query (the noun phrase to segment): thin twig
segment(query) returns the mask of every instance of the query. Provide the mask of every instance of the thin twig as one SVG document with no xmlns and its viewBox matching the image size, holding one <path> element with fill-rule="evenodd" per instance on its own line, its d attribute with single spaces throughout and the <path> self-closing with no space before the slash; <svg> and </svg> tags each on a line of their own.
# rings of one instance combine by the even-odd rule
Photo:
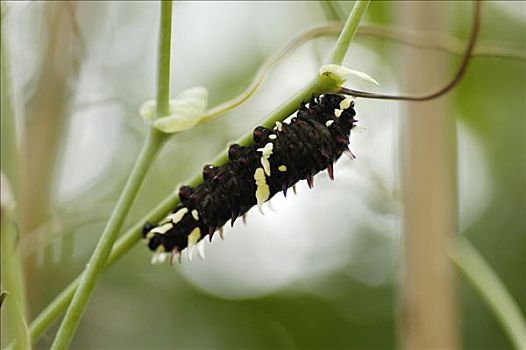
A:
<svg viewBox="0 0 526 350">
<path fill-rule="evenodd" d="M 271 70 L 286 58 L 299 47 L 312 39 L 327 35 L 327 26 L 321 26 L 309 29 L 301 33 L 295 37 L 281 49 L 266 59 L 265 60 L 256 73 L 249 86 L 238 95 L 233 98 L 222 103 L 208 110 L 202 118 L 202 122 L 207 122 L 220 116 L 226 112 L 235 108 L 243 103 L 251 97 L 260 87 Z M 338 31 L 334 31 L 335 26 L 329 28 L 331 34 L 336 34 L 341 31 L 342 25 L 338 26 Z"/>
<path fill-rule="evenodd" d="M 40 225 L 34 230 L 21 237 L 19 244 L 23 257 L 26 258 L 60 239 L 67 237 L 70 233 L 72 235 L 75 227 L 84 227 L 91 224 L 101 223 L 108 219 L 108 214 L 111 210 L 114 204 L 109 202 L 96 204 L 82 208 L 75 208 L 72 210 L 65 210 L 56 215 L 51 217 L 45 222 Z"/>
<path fill-rule="evenodd" d="M 364 36 L 385 39 L 402 44 L 418 48 L 438 50 L 457 55 L 464 55 L 467 45 L 466 40 L 460 39 L 444 33 L 429 31 L 419 32 L 391 26 L 365 25 L 359 28 L 357 36 Z M 479 39 L 471 54 L 472 57 L 482 57 L 511 59 L 526 60 L 526 47 L 522 47 L 509 42 L 504 41 L 486 40 L 482 41 Z M 327 31 L 337 32 L 341 24 L 333 24 L 334 28 L 327 26 Z"/>
<path fill-rule="evenodd" d="M 450 254 L 451 258 L 465 276 L 472 286 L 486 302 L 493 312 L 517 350 L 522 349 L 526 349 L 526 321 L 524 317 L 521 313 L 520 308 L 501 280 L 491 267 L 465 237 L 459 235 Z"/>
<path fill-rule="evenodd" d="M 474 10 L 472 30 L 469 38 L 468 45 L 466 49 L 459 68 L 453 79 L 445 86 L 434 92 L 421 95 L 396 95 L 382 94 L 351 89 L 342 87 L 339 92 L 347 95 L 351 95 L 357 97 L 377 99 L 392 100 L 419 101 L 425 101 L 434 99 L 449 92 L 451 90 L 458 84 L 463 77 L 471 57 L 478 35 L 480 27 L 480 12 L 481 4 L 479 0 L 474 3 Z"/>
</svg>

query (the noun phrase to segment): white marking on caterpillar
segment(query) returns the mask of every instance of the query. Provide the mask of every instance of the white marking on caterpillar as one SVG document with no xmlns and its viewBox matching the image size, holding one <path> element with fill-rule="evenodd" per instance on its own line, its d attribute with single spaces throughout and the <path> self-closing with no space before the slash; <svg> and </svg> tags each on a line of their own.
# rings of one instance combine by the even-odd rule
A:
<svg viewBox="0 0 526 350">
<path fill-rule="evenodd" d="M 351 105 L 352 99 L 348 97 L 345 98 L 345 99 L 340 102 L 339 106 L 341 110 L 343 110 L 348 109 Z"/>
<path fill-rule="evenodd" d="M 286 165 L 280 165 L 278 168 L 279 171 L 282 172 L 286 172 L 287 170 L 287 169 Z"/>
<path fill-rule="evenodd" d="M 334 120 L 329 120 L 324 124 L 328 127 L 330 127 L 334 122 Z"/>
<path fill-rule="evenodd" d="M 152 256 L 151 260 L 151 264 L 159 264 L 163 263 L 170 254 L 171 253 L 161 252 L 155 252 Z"/>
<path fill-rule="evenodd" d="M 193 255 L 195 250 L 195 246 L 190 247 L 190 246 L 186 248 L 186 250 L 188 258 L 188 259 L 191 263 L 193 259 Z"/>
<path fill-rule="evenodd" d="M 153 253 L 151 259 L 151 264 L 154 265 L 159 264 L 159 257 L 160 253 Z"/>
<path fill-rule="evenodd" d="M 269 159 L 273 152 L 273 145 L 272 143 L 268 143 L 262 148 L 257 149 L 258 152 L 262 152 L 262 156 L 260 160 L 266 175 L 269 176 L 271 175 L 270 164 Z"/>
<path fill-rule="evenodd" d="M 168 231 L 173 228 L 173 224 L 170 222 L 163 225 L 154 228 L 149 232 L 151 233 L 155 233 L 164 234 Z"/>
<path fill-rule="evenodd" d="M 276 121 L 275 124 L 275 129 L 276 129 L 281 132 L 282 130 L 282 123 L 278 121 Z"/>
<path fill-rule="evenodd" d="M 350 149 L 346 149 L 345 151 L 344 149 L 344 153 L 349 159 L 353 160 L 357 158 L 356 157 L 352 152 Z"/>
<path fill-rule="evenodd" d="M 257 187 L 255 195 L 257 200 L 258 209 L 263 215 L 262 208 L 262 204 L 268 199 L 270 195 L 270 191 L 269 187 L 266 182 L 265 172 L 263 168 L 257 168 L 254 173 L 254 179 Z"/>
<path fill-rule="evenodd" d="M 194 219 L 197 221 L 199 220 L 199 214 L 197 210 L 195 209 L 193 209 L 191 213 Z"/>
<path fill-rule="evenodd" d="M 172 266 L 177 259 L 178 263 L 181 263 L 181 252 L 178 252 L 180 251 L 173 249 L 170 258 L 170 266 L 171 264 Z"/>
<path fill-rule="evenodd" d="M 335 109 L 334 111 L 334 115 L 338 118 L 340 117 L 343 111 L 342 109 Z"/>
<path fill-rule="evenodd" d="M 205 260 L 206 256 L 205 255 L 205 240 L 203 239 L 197 243 L 197 252 L 199 257 L 203 260 Z"/>
<path fill-rule="evenodd" d="M 169 254 L 170 253 L 166 253 L 163 245 L 161 244 L 159 244 L 155 250 L 150 261 L 153 264 L 151 265 L 156 265 L 162 263 L 166 258 Z"/>
<path fill-rule="evenodd" d="M 147 233 L 145 239 L 145 240 L 149 242 L 155 235 L 152 231 L 151 231 Z"/>
<path fill-rule="evenodd" d="M 270 134 L 269 137 L 269 139 L 273 140 L 277 139 L 277 135 L 273 134 Z"/>
<path fill-rule="evenodd" d="M 181 221 L 184 216 L 188 211 L 188 208 L 181 208 L 175 213 L 171 214 L 167 216 L 167 219 L 172 220 L 173 224 L 177 224 L 180 220 Z"/>
<path fill-rule="evenodd" d="M 273 145 L 272 143 L 268 143 L 262 148 L 256 150 L 263 153 L 261 154 L 267 158 L 269 158 L 272 153 L 273 149 Z"/>
<path fill-rule="evenodd" d="M 192 247 L 193 246 L 198 242 L 200 237 L 201 237 L 201 231 L 199 227 L 195 227 L 188 236 L 187 241 L 188 239 L 187 243 L 188 247 Z"/>
</svg>

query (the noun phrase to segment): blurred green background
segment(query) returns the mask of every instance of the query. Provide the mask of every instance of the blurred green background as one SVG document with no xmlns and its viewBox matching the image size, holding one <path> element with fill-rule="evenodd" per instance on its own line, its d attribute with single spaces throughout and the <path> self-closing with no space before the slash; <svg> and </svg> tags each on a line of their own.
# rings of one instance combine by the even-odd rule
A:
<svg viewBox="0 0 526 350">
<path fill-rule="evenodd" d="M 238 222 L 233 229 L 227 228 L 225 241 L 214 241 L 207 249 L 207 261 L 184 262 L 174 267 L 150 265 L 150 251 L 140 243 L 101 278 L 71 348 L 177 348 L 181 349 L 324 348 L 392 348 L 398 345 L 400 243 L 401 238 L 398 134 L 403 103 L 359 99 L 356 103 L 360 128 L 351 136 L 351 146 L 358 160 L 340 159 L 335 168 L 335 181 L 330 183 L 326 174 L 316 176 L 316 187 L 309 191 L 305 183 L 298 186 L 298 197 L 273 199 L 273 210 L 265 207 L 265 216 L 250 210 L 247 227 Z M 20 146 L 27 151 L 28 172 L 35 178 L 21 242 L 31 320 L 84 268 L 132 165 L 147 130 L 137 111 L 142 102 L 154 97 L 159 4 L 147 2 L 2 3 L 2 46 L 9 65 L 13 109 Z M 526 309 L 526 66 L 524 60 L 474 57 L 463 81 L 449 96 L 450 111 L 458 121 L 460 228 L 501 277 L 524 313 Z M 190 86 L 203 85 L 210 91 L 209 106 L 213 106 L 243 91 L 263 60 L 308 27 L 325 22 L 328 16 L 318 2 L 175 2 L 173 12 L 172 97 Z M 335 40 L 329 36 L 304 45 L 278 67 L 251 100 L 221 118 L 184 133 L 168 142 L 148 175 L 127 222 L 129 227 L 177 186 L 194 175 L 230 142 L 256 126 L 271 110 L 310 80 Z M 512 347 L 494 316 L 467 283 L 459 277 L 460 321 L 463 347 L 501 349 Z M 380 91 L 399 91 L 402 62 L 396 59 L 400 45 L 382 39 L 357 36 L 344 65 L 364 71 L 380 81 Z M 522 2 L 485 2 L 480 40 L 498 40 L 526 47 L 526 5 Z M 471 6 L 466 2 L 443 2 L 449 22 L 442 32 L 466 39 L 470 24 Z M 404 26 L 397 21 L 397 2 L 372 1 L 363 23 Z M 54 327 L 37 343 L 38 348 L 48 348 L 56 332 Z M 344 18 L 350 12 L 352 1 L 337 3 Z M 366 90 L 371 88 L 367 83 L 352 80 L 348 83 Z M 459 57 L 436 51 L 449 58 L 453 68 Z"/>
</svg>

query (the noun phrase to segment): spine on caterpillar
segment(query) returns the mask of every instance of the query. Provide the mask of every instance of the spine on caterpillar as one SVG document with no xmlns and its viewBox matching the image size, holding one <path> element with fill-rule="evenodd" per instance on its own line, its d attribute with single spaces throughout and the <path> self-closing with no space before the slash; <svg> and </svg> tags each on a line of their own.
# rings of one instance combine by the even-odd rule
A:
<svg viewBox="0 0 526 350">
<path fill-rule="evenodd" d="M 229 219 L 232 226 L 237 218 L 244 215 L 250 208 L 257 206 L 260 211 L 262 204 L 281 191 L 286 196 L 287 190 L 301 180 L 307 180 L 309 187 L 313 187 L 313 176 L 326 168 L 330 178 L 333 179 L 333 164 L 344 153 L 354 158 L 348 147 L 351 130 L 356 123 L 353 99 L 339 95 L 327 94 L 311 100 L 307 106 L 304 102 L 294 117 L 287 123 L 276 122 L 274 129 L 256 127 L 253 133 L 253 144 L 243 147 L 236 144 L 231 145 L 228 152 L 229 162 L 219 167 L 205 165 L 203 169 L 203 183 L 196 187 L 182 186 L 179 190 L 180 204 L 157 225 L 146 223 L 143 229 L 143 236 L 149 248 L 157 253 L 152 261 L 157 263 L 170 255 L 172 260 L 179 258 L 182 251 L 197 245 L 199 255 L 202 255 L 202 244 L 198 243 L 208 235 L 209 241 L 218 230 L 222 236 L 222 228 Z"/>
</svg>

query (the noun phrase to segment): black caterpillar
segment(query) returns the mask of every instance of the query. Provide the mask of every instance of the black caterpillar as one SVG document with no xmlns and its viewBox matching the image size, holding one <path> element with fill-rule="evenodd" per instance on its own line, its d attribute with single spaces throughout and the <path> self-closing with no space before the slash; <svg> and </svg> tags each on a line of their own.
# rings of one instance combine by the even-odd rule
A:
<svg viewBox="0 0 526 350">
<path fill-rule="evenodd" d="M 194 246 L 208 234 L 210 241 L 215 233 L 230 219 L 232 226 L 238 216 L 242 216 L 256 204 L 261 211 L 261 204 L 282 190 L 286 197 L 287 189 L 305 178 L 311 188 L 313 184 L 313 176 L 326 168 L 330 178 L 333 179 L 333 164 L 345 151 L 353 157 L 348 147 L 351 130 L 356 122 L 355 117 L 354 103 L 351 99 L 340 95 L 327 94 L 311 100 L 308 107 L 303 102 L 295 117 L 288 123 L 277 122 L 273 130 L 258 126 L 253 133 L 254 144 L 245 147 L 235 144 L 231 145 L 228 152 L 229 162 L 219 167 L 205 165 L 203 169 L 203 183 L 195 188 L 183 185 L 179 190 L 180 204 L 162 221 L 157 226 L 147 222 L 143 229 L 143 236 L 150 249 L 158 253 L 172 252 L 172 259 L 179 256 L 185 248 Z"/>
</svg>

